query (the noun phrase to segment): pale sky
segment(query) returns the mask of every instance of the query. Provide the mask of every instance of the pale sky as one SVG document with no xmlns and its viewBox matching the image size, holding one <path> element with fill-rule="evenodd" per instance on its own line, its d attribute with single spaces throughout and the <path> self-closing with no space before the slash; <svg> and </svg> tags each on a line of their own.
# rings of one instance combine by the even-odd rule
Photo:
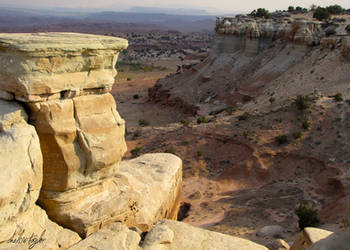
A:
<svg viewBox="0 0 350 250">
<path fill-rule="evenodd" d="M 116 11 L 120 10 L 124 10 L 129 7 L 136 6 L 159 7 L 172 8 L 190 8 L 210 10 L 217 9 L 215 10 L 228 12 L 237 11 L 249 11 L 261 7 L 266 8 L 270 10 L 285 9 L 290 5 L 308 8 L 313 4 L 324 6 L 338 4 L 345 8 L 350 8 L 350 1 L 348 0 L 331 1 L 327 0 L 299 0 L 295 1 L 277 0 L 253 1 L 246 0 L 241 1 L 227 0 L 178 0 L 174 1 L 166 0 L 122 0 L 124 1 L 116 0 L 0 0 L 0 4 L 9 4 L 23 7 L 42 8 L 50 7 L 81 8 L 91 8 L 108 9 Z"/>
</svg>

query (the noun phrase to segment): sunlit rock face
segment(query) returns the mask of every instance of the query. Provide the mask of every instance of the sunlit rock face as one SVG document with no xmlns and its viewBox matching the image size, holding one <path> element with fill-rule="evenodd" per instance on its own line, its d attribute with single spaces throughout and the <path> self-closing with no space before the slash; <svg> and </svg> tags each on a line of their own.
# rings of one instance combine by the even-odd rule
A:
<svg viewBox="0 0 350 250">
<path fill-rule="evenodd" d="M 180 204 L 182 176 L 182 161 L 176 156 L 169 154 L 155 154 L 145 155 L 135 160 L 120 162 L 127 149 L 125 141 L 125 122 L 117 112 L 115 100 L 109 92 L 113 84 L 116 73 L 115 66 L 119 52 L 127 47 L 128 41 L 119 38 L 71 33 L 39 33 L 37 34 L 0 34 L 0 99 L 6 99 L 1 107 L 11 108 L 15 111 L 5 117 L 1 125 L 4 135 L 6 150 L 0 152 L 7 155 L 8 163 L 19 154 L 26 156 L 18 162 L 21 166 L 14 169 L 12 165 L 6 167 L 8 174 L 3 176 L 7 181 L 8 189 L 3 191 L 3 213 L 0 220 L 19 219 L 15 216 L 28 210 L 45 224 L 48 219 L 41 218 L 42 210 L 30 209 L 37 200 L 51 220 L 86 237 L 114 221 L 120 221 L 129 226 L 136 226 L 145 231 L 150 230 L 153 224 L 162 218 L 176 219 Z M 28 113 L 28 118 L 23 108 L 14 108 L 20 101 Z M 13 131 L 12 124 L 21 124 Z M 74 244 L 74 240 L 68 242 L 65 247 Z M 31 155 L 32 151 L 37 155 L 38 160 Z M 32 168 L 28 168 L 29 161 L 32 160 Z M 14 142 L 9 139 L 10 135 L 14 138 Z"/>
</svg>

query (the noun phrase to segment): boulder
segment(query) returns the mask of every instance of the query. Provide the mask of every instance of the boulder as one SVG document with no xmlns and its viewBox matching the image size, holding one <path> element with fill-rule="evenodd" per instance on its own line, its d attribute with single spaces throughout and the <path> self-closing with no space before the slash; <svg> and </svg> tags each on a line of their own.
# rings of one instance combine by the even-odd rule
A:
<svg viewBox="0 0 350 250">
<path fill-rule="evenodd" d="M 347 229 L 336 233 L 334 233 L 325 238 L 318 241 L 308 248 L 308 250 L 350 250 L 350 229 Z"/>
<path fill-rule="evenodd" d="M 128 227 L 135 226 L 144 231 L 149 231 L 157 221 L 164 218 L 171 219 L 176 219 L 180 205 L 182 178 L 182 162 L 176 155 L 160 153 L 158 154 L 146 154 L 132 160 L 121 162 L 119 171 L 115 176 L 102 180 L 92 185 L 88 185 L 68 192 L 44 192 L 40 198 L 40 202 L 47 212 L 50 218 L 60 224 L 77 232 L 83 237 L 85 237 L 97 231 L 102 227 L 109 224 L 114 221 L 120 221 L 126 224 Z"/>
<path fill-rule="evenodd" d="M 34 127 L 26 123 L 27 116 L 24 110 L 19 104 L 0 100 L 0 165 L 1 171 L 0 180 L 2 187 L 0 190 L 0 226 L 13 223 L 16 219 L 16 217 L 24 213 L 33 207 L 39 195 L 42 181 L 42 155 L 40 149 L 39 140 Z M 8 237 L 8 235 L 0 234 L 0 237 Z"/>
<path fill-rule="evenodd" d="M 282 239 L 276 239 L 271 242 L 270 242 L 265 246 L 270 250 L 289 250 L 290 248 L 290 246 Z"/>
<path fill-rule="evenodd" d="M 284 232 L 284 228 L 278 225 L 268 225 L 270 226 L 266 226 L 258 230 L 256 233 L 258 236 L 267 237 L 275 237 L 276 235 L 280 235 Z"/>
<path fill-rule="evenodd" d="M 55 191 L 66 191 L 90 184 L 113 175 L 117 170 L 122 157 L 126 151 L 126 145 L 124 137 L 125 129 L 125 123 L 116 110 L 116 106 L 114 98 L 109 94 L 81 96 L 72 99 L 58 100 L 53 100 L 44 102 L 27 104 L 31 111 L 30 120 L 35 127 L 39 136 L 44 159 L 44 178 L 42 192 Z"/>
<path fill-rule="evenodd" d="M 309 227 L 308 227 L 298 234 L 297 238 L 294 242 L 290 249 L 291 250 L 302 250 L 306 249 L 316 242 L 327 237 L 332 234 L 333 234 L 333 232 L 317 228 Z"/>
<path fill-rule="evenodd" d="M 135 250 L 140 249 L 139 244 L 141 238 L 138 233 L 128 229 L 124 224 L 120 223 L 113 223 L 107 227 L 100 230 L 90 235 L 90 236 L 69 248 L 69 250 L 93 249 L 106 250 Z"/>
<path fill-rule="evenodd" d="M 15 102 L 11 102 L 0 100 L 0 167 L 2 171 L 0 178 L 2 185 L 0 192 L 0 249 L 32 249 L 35 245 L 35 249 L 56 249 L 69 247 L 79 241 L 80 237 L 75 233 L 61 227 L 49 220 L 45 212 L 35 204 L 38 198 L 42 182 L 42 154 L 40 149 L 39 138 L 33 126 L 26 123 L 27 116 L 22 106 Z"/>
<path fill-rule="evenodd" d="M 116 74 L 115 66 L 119 52 L 128 46 L 127 40 L 114 37 L 72 33 L 48 33 L 31 34 L 27 33 L 19 34 L 0 34 L 0 49 L 2 53 L 0 60 L 0 90 L 9 92 L 14 94 L 17 100 L 27 101 L 44 101 L 51 98 L 58 99 L 62 97 L 80 95 L 85 92 L 89 92 L 94 89 L 104 92 L 109 91 L 114 83 L 114 78 Z"/>
<path fill-rule="evenodd" d="M 195 250 L 221 250 L 225 249 L 236 250 L 250 250 L 267 249 L 267 248 L 248 240 L 203 229 L 194 227 L 185 223 L 176 221 L 166 220 L 162 220 L 156 224 L 152 230 L 147 234 L 141 247 L 146 250 L 164 250 L 168 249 Z"/>
<path fill-rule="evenodd" d="M 78 234 L 70 230 L 64 228 L 49 220 L 44 210 L 37 206 L 34 206 L 24 214 L 17 217 L 15 223 L 0 228 L 1 238 L 0 249 L 7 250 L 38 249 L 46 250 L 47 249 L 55 250 L 62 249 L 66 249 L 80 241 L 81 239 Z M 3 234 L 11 236 L 5 239 Z"/>
</svg>

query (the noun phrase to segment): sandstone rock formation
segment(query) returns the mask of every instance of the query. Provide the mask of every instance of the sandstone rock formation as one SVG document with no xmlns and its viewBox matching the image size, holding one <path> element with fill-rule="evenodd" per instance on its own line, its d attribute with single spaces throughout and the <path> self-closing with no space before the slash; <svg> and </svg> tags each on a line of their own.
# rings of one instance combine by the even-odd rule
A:
<svg viewBox="0 0 350 250">
<path fill-rule="evenodd" d="M 315 243 L 323 239 L 328 237 L 329 235 L 333 234 L 333 232 L 317 228 L 307 227 L 301 232 L 299 234 L 290 249 L 291 250 L 302 250 L 307 249 Z"/>
<path fill-rule="evenodd" d="M 52 222 L 48 218 L 45 212 L 34 204 L 38 198 L 42 182 L 42 166 L 43 162 L 40 148 L 39 139 L 33 126 L 27 124 L 27 115 L 22 107 L 17 103 L 0 100 L 0 166 L 2 171 L 0 177 L 2 185 L 0 193 L 0 249 L 21 249 L 40 244 L 41 249 L 56 249 L 61 247 L 66 248 L 74 244 L 80 240 L 78 234 L 63 228 Z"/>
<path fill-rule="evenodd" d="M 191 250 L 195 249 L 212 250 L 218 250 L 227 249 L 234 250 L 267 249 L 266 247 L 260 245 L 244 239 L 202 229 L 194 227 L 184 223 L 180 222 L 166 220 L 162 220 L 147 234 L 142 246 L 144 250 L 165 249 L 176 249 Z"/>
<path fill-rule="evenodd" d="M 2 194 L 3 218 L 0 224 L 18 222 L 19 216 L 27 211 L 36 214 L 33 219 L 44 220 L 46 224 L 51 223 L 34 205 L 40 192 L 39 203 L 46 211 L 50 219 L 67 228 L 72 229 L 84 237 L 99 230 L 114 221 L 120 221 L 129 226 L 136 226 L 145 231 L 150 229 L 154 223 L 163 218 L 176 219 L 180 204 L 182 172 L 182 162 L 177 156 L 166 154 L 146 155 L 134 160 L 122 163 L 119 172 L 119 165 L 126 150 L 125 135 L 125 122 L 118 114 L 114 98 L 108 93 L 114 83 L 116 73 L 115 66 L 119 52 L 127 47 L 127 41 L 119 38 L 69 33 L 39 33 L 37 34 L 0 34 L 0 98 L 11 102 L 1 102 L 1 109 L 5 111 L 1 116 L 1 130 L 4 135 L 0 144 L 6 148 L 0 152 L 7 157 L 5 163 L 6 174 L 2 175 L 8 187 Z M 19 108 L 16 101 L 21 101 L 28 111 L 29 121 L 35 128 L 26 123 L 26 116 L 23 109 Z M 77 241 L 76 234 L 74 240 L 69 242 L 70 246 Z M 13 231 L 8 230 L 7 239 L 12 235 Z M 29 222 L 28 214 L 22 220 Z M 27 157 L 17 157 L 23 154 Z M 19 167 L 13 168 L 16 163 Z"/>
<path fill-rule="evenodd" d="M 312 250 L 324 250 L 328 249 L 341 250 L 349 250 L 350 248 L 350 229 L 348 229 L 335 233 L 334 233 L 327 237 L 318 241 L 309 248 L 307 249 Z"/>
</svg>

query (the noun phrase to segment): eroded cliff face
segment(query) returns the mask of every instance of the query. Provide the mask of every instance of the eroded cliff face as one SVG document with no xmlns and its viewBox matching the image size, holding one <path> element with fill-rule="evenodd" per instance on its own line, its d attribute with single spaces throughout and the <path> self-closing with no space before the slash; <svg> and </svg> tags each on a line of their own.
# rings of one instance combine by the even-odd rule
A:
<svg viewBox="0 0 350 250">
<path fill-rule="evenodd" d="M 262 94 L 263 90 L 272 83 L 285 75 L 297 65 L 305 64 L 305 73 L 301 72 L 304 76 L 307 70 L 311 73 L 313 65 L 318 65 L 316 57 L 311 64 L 306 61 L 314 55 L 325 53 L 323 49 L 335 53 L 340 52 L 345 58 L 349 58 L 349 38 L 348 23 L 332 22 L 324 23 L 307 18 L 287 18 L 265 19 L 239 15 L 233 18 L 229 17 L 218 18 L 215 29 L 216 33 L 211 54 L 207 59 L 164 79 L 159 80 L 155 86 L 149 92 L 149 97 L 155 101 L 172 106 L 177 106 L 181 109 L 189 106 L 196 114 L 202 105 L 216 101 L 229 105 L 250 101 Z M 324 57 L 321 62 L 325 62 Z"/>
</svg>

